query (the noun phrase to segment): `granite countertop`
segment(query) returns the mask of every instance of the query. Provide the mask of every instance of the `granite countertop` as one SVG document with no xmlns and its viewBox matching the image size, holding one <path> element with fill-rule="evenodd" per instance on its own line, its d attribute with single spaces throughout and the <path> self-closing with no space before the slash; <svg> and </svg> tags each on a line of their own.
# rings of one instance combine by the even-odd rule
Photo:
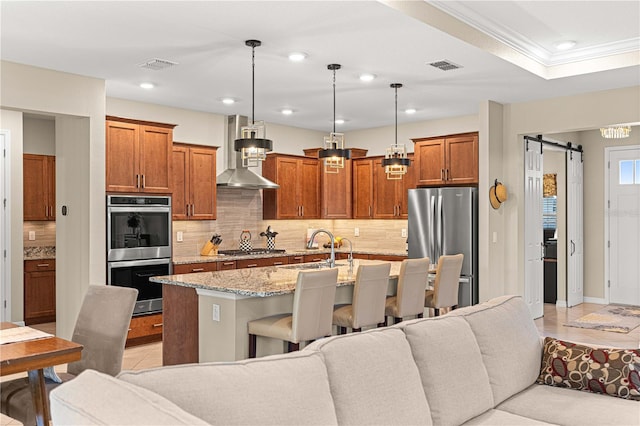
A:
<svg viewBox="0 0 640 426">
<path fill-rule="evenodd" d="M 174 256 L 172 260 L 174 264 L 183 264 L 202 263 L 224 261 L 263 258 L 304 255 L 323 254 L 330 254 L 331 249 L 300 249 L 288 250 L 285 252 L 241 255 L 217 255 L 203 256 L 199 255 L 189 256 Z M 353 254 L 367 254 L 382 255 L 407 256 L 406 251 L 390 250 L 354 250 Z M 349 249 L 342 248 L 336 249 L 336 253 L 349 253 Z"/>
<path fill-rule="evenodd" d="M 318 270 L 317 263 L 299 264 L 263 267 L 212 272 L 204 272 L 163 276 L 151 277 L 150 281 L 158 283 L 211 290 L 232 293 L 239 295 L 259 297 L 265 297 L 277 295 L 289 294 L 294 292 L 299 271 L 304 269 L 304 265 L 309 265 L 310 270 Z M 379 261 L 355 259 L 352 270 L 345 260 L 336 263 L 339 271 L 338 286 L 353 285 L 355 281 L 355 273 L 359 265 L 379 263 Z M 391 262 L 390 278 L 398 278 L 401 262 Z"/>
<path fill-rule="evenodd" d="M 23 260 L 30 260 L 51 259 L 55 259 L 56 255 L 55 246 L 43 246 L 41 247 L 24 247 L 23 254 Z"/>
</svg>

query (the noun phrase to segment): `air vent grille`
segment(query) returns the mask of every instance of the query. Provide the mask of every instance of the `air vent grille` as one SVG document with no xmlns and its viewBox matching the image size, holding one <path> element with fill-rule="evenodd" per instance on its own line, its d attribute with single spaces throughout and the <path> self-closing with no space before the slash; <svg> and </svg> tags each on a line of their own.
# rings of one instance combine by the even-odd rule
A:
<svg viewBox="0 0 640 426">
<path fill-rule="evenodd" d="M 447 60 L 440 60 L 442 61 L 438 61 L 430 63 L 429 65 L 444 71 L 448 71 L 458 69 L 463 67 Z"/>
<path fill-rule="evenodd" d="M 172 61 L 161 59 L 155 58 L 139 65 L 141 68 L 145 68 L 157 71 L 165 69 L 179 64 Z"/>
</svg>

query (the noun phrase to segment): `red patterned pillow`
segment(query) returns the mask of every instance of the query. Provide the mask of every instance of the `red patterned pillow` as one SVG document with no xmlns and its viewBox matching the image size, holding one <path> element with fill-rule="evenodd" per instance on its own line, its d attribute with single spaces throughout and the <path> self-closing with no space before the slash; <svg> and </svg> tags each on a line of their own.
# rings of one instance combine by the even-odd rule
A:
<svg viewBox="0 0 640 426">
<path fill-rule="evenodd" d="M 591 347 L 547 337 L 545 340 L 540 375 L 536 383 L 606 394 L 627 399 L 640 400 L 640 349 L 619 349 Z"/>
</svg>

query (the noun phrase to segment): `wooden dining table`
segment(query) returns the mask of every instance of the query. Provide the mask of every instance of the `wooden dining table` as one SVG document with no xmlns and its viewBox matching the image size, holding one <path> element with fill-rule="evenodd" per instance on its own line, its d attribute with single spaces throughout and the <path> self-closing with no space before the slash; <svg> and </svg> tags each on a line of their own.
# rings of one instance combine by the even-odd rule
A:
<svg viewBox="0 0 640 426">
<path fill-rule="evenodd" d="M 45 385 L 44 368 L 80 360 L 83 346 L 77 343 L 54 336 L 44 338 L 5 344 L 0 346 L 0 375 L 4 376 L 18 373 L 27 372 L 30 390 L 33 397 L 37 426 L 48 426 L 51 419 L 47 390 Z M 0 326 L 2 330 L 19 326 L 12 323 L 1 322 Z"/>
</svg>

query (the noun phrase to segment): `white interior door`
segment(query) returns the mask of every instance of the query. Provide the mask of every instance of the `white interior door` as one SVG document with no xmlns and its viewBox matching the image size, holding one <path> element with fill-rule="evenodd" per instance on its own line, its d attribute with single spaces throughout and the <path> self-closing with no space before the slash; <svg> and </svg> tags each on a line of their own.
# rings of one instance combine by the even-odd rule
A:
<svg viewBox="0 0 640 426">
<path fill-rule="evenodd" d="M 9 237 L 8 228 L 9 221 L 8 212 L 8 177 L 7 168 L 8 159 L 7 155 L 8 143 L 8 132 L 0 130 L 0 267 L 0 321 L 10 321 L 10 309 L 9 266 L 7 254 L 9 247 L 8 241 Z"/>
<path fill-rule="evenodd" d="M 583 279 L 583 260 L 584 256 L 583 245 L 583 164 L 582 153 L 569 150 L 566 152 L 567 200 L 567 240 L 567 306 L 570 307 L 583 303 L 584 298 Z"/>
<path fill-rule="evenodd" d="M 543 317 L 543 298 L 544 278 L 543 259 L 544 255 L 543 232 L 543 167 L 542 142 L 528 141 L 525 144 L 525 262 L 524 299 L 529 307 L 533 318 Z"/>
<path fill-rule="evenodd" d="M 634 305 L 640 305 L 640 173 L 640 147 L 636 146 L 622 147 L 608 150 L 608 193 L 607 208 L 609 239 L 607 244 L 609 253 L 608 273 L 609 299 L 610 303 L 616 303 Z"/>
</svg>

